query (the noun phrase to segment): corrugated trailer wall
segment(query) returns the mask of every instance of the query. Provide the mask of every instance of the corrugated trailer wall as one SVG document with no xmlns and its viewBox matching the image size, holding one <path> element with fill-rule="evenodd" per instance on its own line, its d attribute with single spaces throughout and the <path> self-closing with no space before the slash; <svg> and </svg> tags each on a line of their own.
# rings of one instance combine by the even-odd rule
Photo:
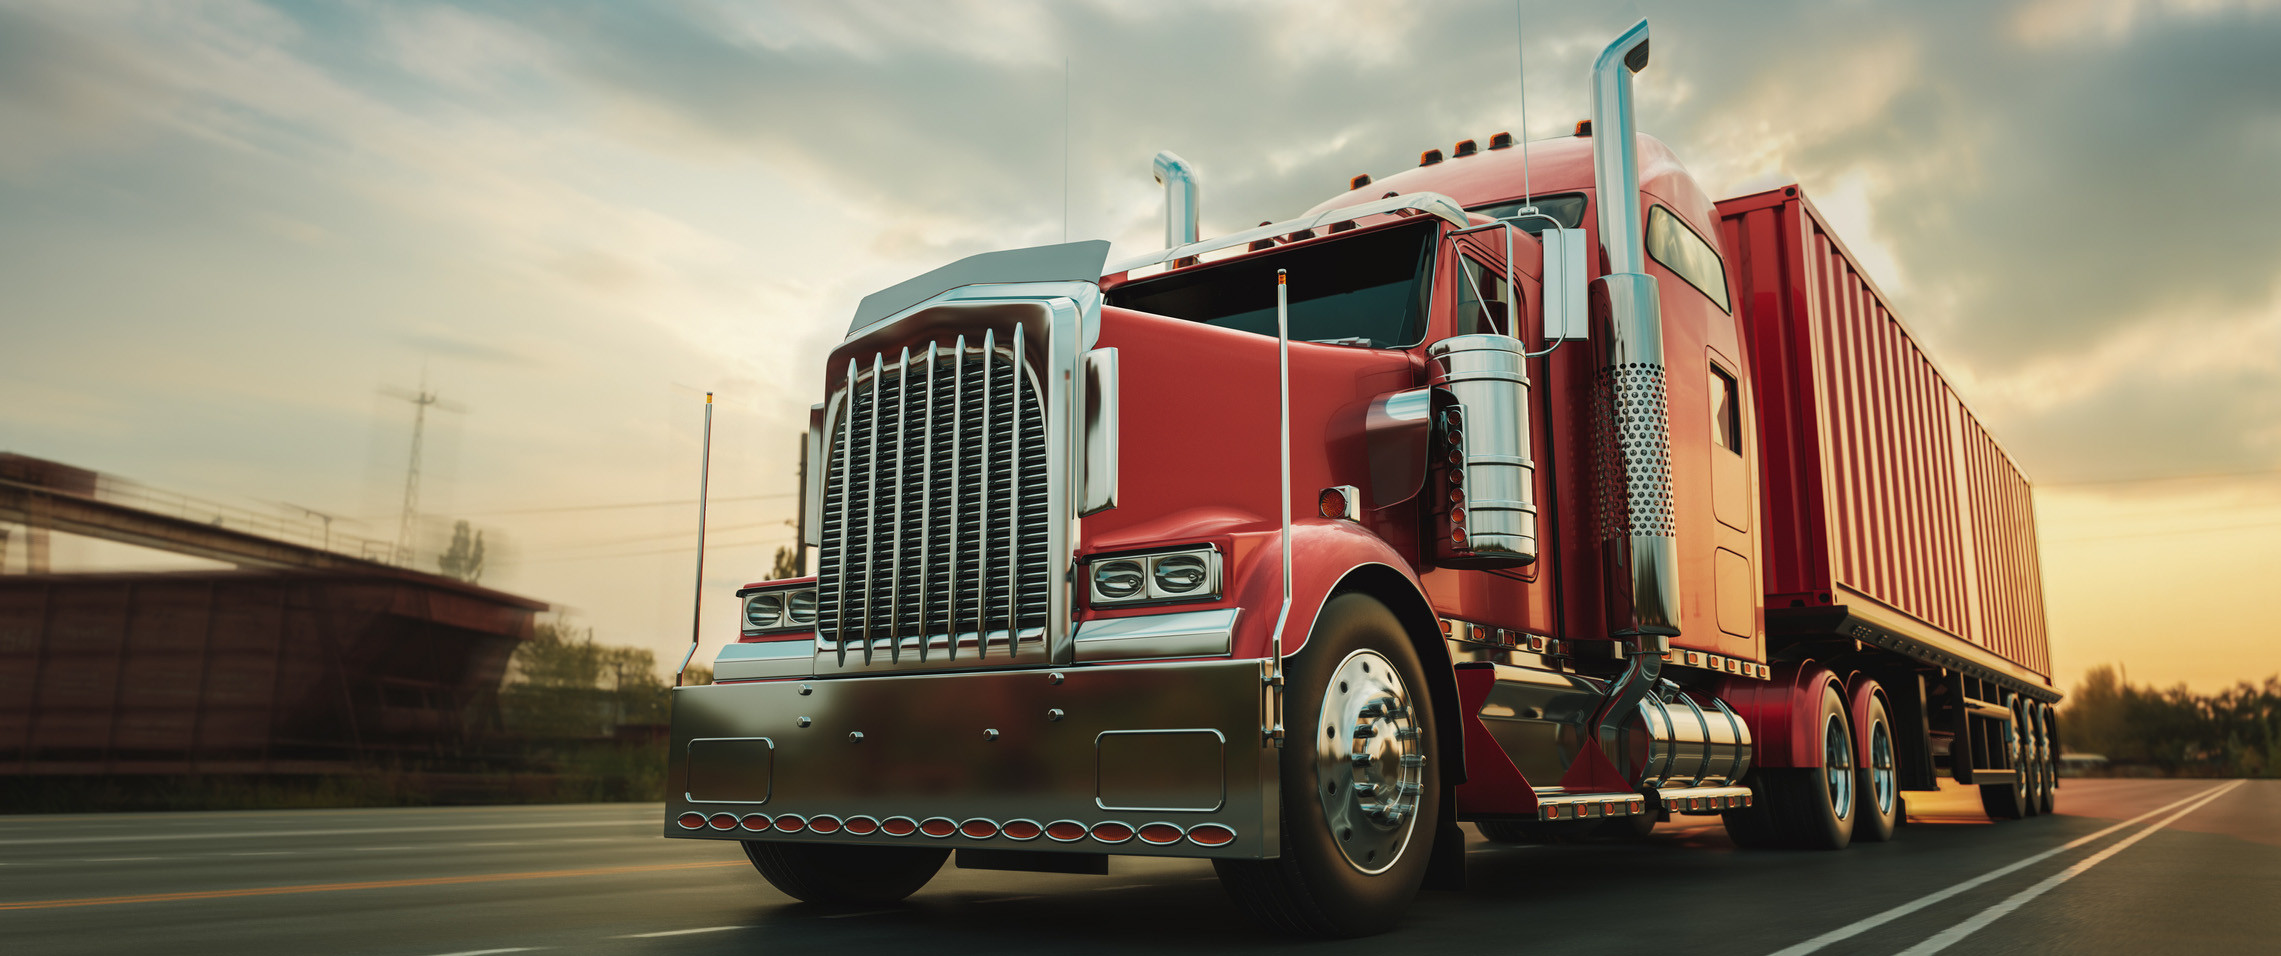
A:
<svg viewBox="0 0 2281 956">
<path fill-rule="evenodd" d="M 1794 186 L 1719 203 L 1723 245 L 1733 260 L 1759 401 L 1768 611 L 1834 605 L 1862 607 L 1923 641 L 1967 641 L 2042 677 L 2050 673 L 2030 492 L 2026 478 L 1965 406 L 1827 225 Z"/>
</svg>

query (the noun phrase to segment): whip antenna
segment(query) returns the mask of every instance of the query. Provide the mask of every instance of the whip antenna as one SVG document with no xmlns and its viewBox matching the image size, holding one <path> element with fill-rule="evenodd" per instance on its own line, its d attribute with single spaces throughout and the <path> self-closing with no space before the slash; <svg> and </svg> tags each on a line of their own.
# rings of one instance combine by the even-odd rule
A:
<svg viewBox="0 0 2281 956">
<path fill-rule="evenodd" d="M 1519 70 L 1521 110 L 1520 144 L 1523 160 L 1524 196 L 1523 205 L 1516 213 L 1534 212 L 1533 195 L 1530 184 L 1529 155 L 1529 139 L 1527 128 L 1525 57 L 1526 20 L 1521 0 L 1516 0 L 1516 51 Z"/>
<path fill-rule="evenodd" d="M 709 460 L 711 424 L 713 415 L 713 393 L 708 391 L 705 396 L 705 409 L 701 456 L 699 511 L 699 525 L 697 539 L 696 580 L 693 605 L 692 637 L 690 646 L 675 675 L 675 687 L 681 686 L 685 672 L 699 645 L 702 624 L 701 611 L 703 587 L 704 545 L 706 526 L 706 505 L 709 487 Z"/>
</svg>

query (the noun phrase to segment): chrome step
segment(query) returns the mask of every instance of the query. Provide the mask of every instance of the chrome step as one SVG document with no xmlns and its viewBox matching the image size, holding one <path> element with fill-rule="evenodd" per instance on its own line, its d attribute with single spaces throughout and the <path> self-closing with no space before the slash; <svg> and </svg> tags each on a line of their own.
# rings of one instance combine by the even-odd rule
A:
<svg viewBox="0 0 2281 956">
<path fill-rule="evenodd" d="M 1751 806 L 1753 797 L 1749 788 L 1742 786 L 1721 786 L 1714 787 L 1676 788 L 1657 791 L 1657 799 L 1662 808 L 1674 813 L 1706 813 Z"/>
<path fill-rule="evenodd" d="M 1647 812 L 1646 798 L 1639 794 L 1615 793 L 1592 793 L 1576 794 L 1539 792 L 1538 797 L 1538 817 L 1540 821 L 1590 819 L 1636 815 Z"/>
</svg>

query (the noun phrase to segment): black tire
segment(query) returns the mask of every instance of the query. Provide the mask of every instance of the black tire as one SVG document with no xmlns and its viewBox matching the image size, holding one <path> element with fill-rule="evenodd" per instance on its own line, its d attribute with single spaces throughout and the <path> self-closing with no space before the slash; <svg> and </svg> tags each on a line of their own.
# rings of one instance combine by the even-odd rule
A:
<svg viewBox="0 0 2281 956">
<path fill-rule="evenodd" d="M 1512 821 L 1479 821 L 1475 824 L 1485 838 L 1496 843 L 1511 845 L 1549 845 L 1587 843 L 1626 843 L 1643 841 L 1651 833 L 1656 821 L 1650 813 L 1596 820 L 1547 822 L 1522 820 Z"/>
<path fill-rule="evenodd" d="M 821 905 L 875 905 L 898 902 L 920 889 L 937 873 L 950 853 L 947 848 L 817 844 L 747 841 L 742 844 L 752 864 L 775 888 L 798 900 Z"/>
<path fill-rule="evenodd" d="M 2018 820 L 2029 815 L 2032 805 L 2031 783 L 2034 772 L 2032 763 L 2026 759 L 2031 750 L 2024 736 L 2027 731 L 2025 723 L 2018 719 L 2019 710 L 2014 709 L 2015 719 L 2006 745 L 2009 751 L 2008 762 L 2015 774 L 2013 782 L 2007 783 L 1978 785 L 1979 793 L 1984 810 L 1992 820 Z"/>
<path fill-rule="evenodd" d="M 1865 713 L 1855 715 L 1857 726 L 1864 728 L 1857 739 L 1868 741 L 1859 754 L 1859 780 L 1856 790 L 1856 816 L 1852 839 L 1865 842 L 1887 842 L 1893 837 L 1901 811 L 1898 769 L 1898 743 L 1894 736 L 1887 706 L 1881 695 L 1873 694 L 1866 697 Z"/>
<path fill-rule="evenodd" d="M 2056 773 L 2057 747 L 2055 743 L 2057 737 L 2055 725 L 2056 715 L 2049 705 L 2038 705 L 2041 709 L 2039 725 L 2042 759 L 2039 764 L 2042 784 L 2038 796 L 2038 811 L 2046 815 L 2055 812 L 2055 792 L 2058 786 Z"/>
<path fill-rule="evenodd" d="M 1267 860 L 1214 860 L 1215 869 L 1231 897 L 1258 921 L 1287 933 L 1318 937 L 1354 937 L 1384 932 L 1397 924 L 1423 881 L 1435 843 L 1441 805 L 1437 724 L 1418 656 L 1399 620 L 1382 603 L 1366 595 L 1344 594 L 1327 602 L 1304 649 L 1287 661 L 1284 712 L 1288 735 L 1280 756 L 1282 782 L 1281 857 Z M 1350 757 L 1359 749 L 1373 758 L 1357 764 Z"/>
<path fill-rule="evenodd" d="M 1844 848 L 1854 835 L 1858 787 L 1857 760 L 1845 702 L 1834 687 L 1825 685 L 1814 726 L 1822 728 L 1825 767 L 1754 768 L 1744 780 L 1754 791 L 1754 806 L 1724 812 L 1723 818 L 1731 839 L 1743 847 L 1835 850 Z"/>
</svg>

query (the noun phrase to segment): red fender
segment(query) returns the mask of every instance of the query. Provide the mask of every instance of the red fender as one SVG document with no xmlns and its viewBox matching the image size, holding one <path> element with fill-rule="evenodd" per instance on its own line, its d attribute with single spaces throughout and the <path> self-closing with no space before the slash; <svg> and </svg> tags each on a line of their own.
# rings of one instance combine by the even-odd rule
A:
<svg viewBox="0 0 2281 956">
<path fill-rule="evenodd" d="M 1839 686 L 1835 675 L 1828 668 L 1810 661 L 1774 665 L 1772 680 L 1761 681 L 1729 676 L 1720 681 L 1718 696 L 1729 704 L 1750 730 L 1754 744 L 1752 765 L 1772 768 L 1821 767 L 1826 762 L 1814 722 L 1819 713 L 1819 696 L 1825 687 Z"/>
<path fill-rule="evenodd" d="M 1282 643 L 1286 657 L 1302 648 L 1330 591 L 1354 569 L 1375 563 L 1397 571 L 1421 596 L 1425 592 L 1406 560 L 1383 539 L 1353 523 L 1341 519 L 1295 518 L 1292 529 L 1293 556 L 1293 605 Z M 1282 598 L 1278 533 L 1235 534 L 1226 590 L 1246 611 L 1238 620 L 1232 656 L 1266 658 Z"/>
</svg>

